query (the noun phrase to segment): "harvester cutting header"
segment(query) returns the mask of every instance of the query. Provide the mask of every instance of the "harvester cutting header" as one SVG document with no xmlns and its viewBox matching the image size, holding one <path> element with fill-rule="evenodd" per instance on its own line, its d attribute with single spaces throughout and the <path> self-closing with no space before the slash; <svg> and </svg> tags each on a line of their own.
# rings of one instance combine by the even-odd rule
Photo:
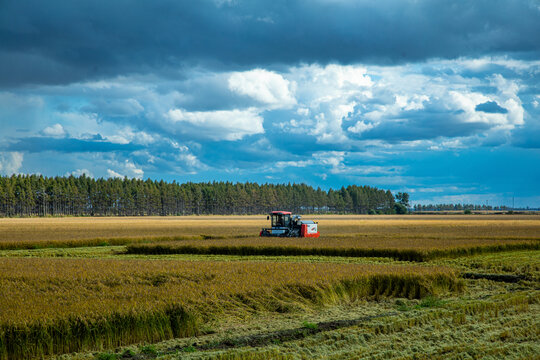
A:
<svg viewBox="0 0 540 360">
<path fill-rule="evenodd" d="M 319 224 L 311 220 L 302 220 L 300 215 L 294 215 L 290 212 L 282 211 L 272 211 L 267 218 L 268 221 L 271 217 L 271 228 L 263 228 L 260 233 L 260 236 L 285 237 L 311 237 L 318 238 L 320 234 L 317 228 Z"/>
</svg>

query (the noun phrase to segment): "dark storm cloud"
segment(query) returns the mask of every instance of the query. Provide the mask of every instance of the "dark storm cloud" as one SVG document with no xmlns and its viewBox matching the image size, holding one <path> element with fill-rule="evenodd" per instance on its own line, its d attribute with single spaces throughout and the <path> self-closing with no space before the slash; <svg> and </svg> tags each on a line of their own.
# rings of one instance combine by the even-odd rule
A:
<svg viewBox="0 0 540 360">
<path fill-rule="evenodd" d="M 512 133 L 512 145 L 523 148 L 534 149 L 540 149 L 540 111 L 531 114 L 532 116 L 526 121 L 524 125 L 516 129 Z"/>
<path fill-rule="evenodd" d="M 195 153 L 208 161 L 213 167 L 222 169 L 227 168 L 238 168 L 260 166 L 278 161 L 283 156 L 285 152 L 279 149 L 269 148 L 269 144 L 261 144 L 256 142 L 263 138 L 260 136 L 253 136 L 253 139 L 249 139 L 240 143 L 227 141 L 215 143 L 210 146 L 203 144 L 200 151 L 195 151 Z"/>
<path fill-rule="evenodd" d="M 129 152 L 142 149 L 142 146 L 131 144 L 119 144 L 101 141 L 84 140 L 69 138 L 61 138 L 63 139 L 44 137 L 29 137 L 20 140 L 12 144 L 5 146 L 3 150 L 8 151 L 40 152 L 49 151 L 55 151 L 63 153 L 88 152 Z"/>
<path fill-rule="evenodd" d="M 144 2 L 122 1 L 40 1 L 4 0 L 0 4 L 0 77 L 3 87 L 29 83 L 64 83 L 128 73 L 148 73 L 195 66 L 236 68 L 263 67 L 279 64 L 342 62 L 378 62 L 391 63 L 422 60 L 434 57 L 448 58 L 508 53 L 524 58 L 537 56 L 540 49 L 540 13 L 537 1 L 484 0 L 471 2 L 441 1 L 303 1 L 239 1 L 223 2 L 201 1 L 148 1 Z"/>
<path fill-rule="evenodd" d="M 450 113 L 418 112 L 407 112 L 407 118 L 395 119 L 381 123 L 381 124 L 360 134 L 362 139 L 377 139 L 386 141 L 390 143 L 419 140 L 430 140 L 443 137 L 451 138 L 469 136 L 488 130 L 491 126 L 488 124 L 480 122 L 461 122 L 456 116 L 459 112 Z"/>
<path fill-rule="evenodd" d="M 99 98 L 93 101 L 90 105 L 81 107 L 81 111 L 89 113 L 99 113 L 99 114 L 111 117 L 119 117 L 134 116 L 140 113 L 144 108 L 135 100 L 118 100 L 112 101 Z"/>
<path fill-rule="evenodd" d="M 484 103 L 476 105 L 475 110 L 487 113 L 495 113 L 504 114 L 509 113 L 507 109 L 500 106 L 495 102 L 493 101 L 489 101 Z"/>
</svg>

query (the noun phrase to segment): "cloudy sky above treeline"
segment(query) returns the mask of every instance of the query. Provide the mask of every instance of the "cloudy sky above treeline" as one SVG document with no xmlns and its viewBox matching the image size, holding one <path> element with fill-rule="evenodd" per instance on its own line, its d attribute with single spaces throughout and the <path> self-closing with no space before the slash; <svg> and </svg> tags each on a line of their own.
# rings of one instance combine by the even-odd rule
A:
<svg viewBox="0 0 540 360">
<path fill-rule="evenodd" d="M 49 176 L 86 174 L 93 177 L 126 177 L 187 181 L 246 181 L 279 183 L 302 182 L 325 189 L 355 184 L 409 192 L 413 203 L 482 203 L 511 205 L 514 196 L 516 206 L 540 206 L 540 0 L 414 1 L 281 0 L 119 1 L 80 0 L 76 1 L 1 0 L 0 5 L 0 174 L 37 173 Z"/>
</svg>

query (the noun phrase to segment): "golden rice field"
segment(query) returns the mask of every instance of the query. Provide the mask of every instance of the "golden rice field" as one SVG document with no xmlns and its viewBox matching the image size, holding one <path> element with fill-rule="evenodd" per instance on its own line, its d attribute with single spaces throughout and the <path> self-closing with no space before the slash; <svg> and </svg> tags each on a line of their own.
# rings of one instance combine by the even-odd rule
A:
<svg viewBox="0 0 540 360">
<path fill-rule="evenodd" d="M 269 225 L 264 216 L 224 216 L 121 218 L 54 218 L 0 219 L 0 360 L 38 358 L 78 351 L 64 359 L 121 359 L 124 346 L 131 346 L 139 359 L 161 358 L 166 359 L 201 359 L 275 358 L 282 353 L 285 358 L 349 358 L 376 356 L 380 358 L 417 358 L 429 353 L 440 359 L 451 353 L 450 358 L 474 358 L 485 349 L 497 359 L 495 348 L 505 347 L 501 353 L 508 357 L 525 358 L 540 351 L 540 333 L 531 330 L 539 327 L 540 216 L 529 215 L 433 216 L 304 216 L 318 221 L 321 237 L 317 239 L 258 238 L 259 229 Z M 307 314 L 328 314 L 326 319 L 332 319 L 337 308 L 345 321 L 358 312 L 370 315 L 357 326 L 348 325 L 342 330 L 320 332 L 312 323 L 300 334 L 289 329 L 282 330 L 298 339 L 298 343 L 279 344 L 272 341 L 253 350 L 242 349 L 243 338 L 233 339 L 246 327 L 256 334 L 262 325 L 253 323 L 258 316 L 264 316 L 268 327 L 292 326 L 289 319 Z M 453 338 L 465 344 L 471 336 L 487 339 L 485 329 L 497 336 L 490 348 L 478 343 L 463 353 L 463 347 L 442 347 L 426 341 L 435 326 L 455 326 L 462 334 L 440 331 L 441 338 Z M 505 274 L 518 283 L 505 284 L 481 278 L 463 279 L 464 273 Z M 411 334 L 412 344 L 382 351 L 379 346 L 389 347 L 385 335 L 390 333 L 393 344 L 404 334 Z M 230 324 L 226 333 L 221 334 L 222 324 Z M 424 261 L 420 263 L 402 263 L 394 260 Z"/>
<path fill-rule="evenodd" d="M 314 240 L 309 238 L 237 238 L 194 240 L 180 240 L 172 242 L 163 242 L 151 244 L 142 244 L 128 245 L 127 254 L 212 254 L 235 255 L 264 255 L 268 256 L 285 255 L 310 255 L 360 257 L 391 257 L 398 260 L 413 261 L 425 261 L 436 258 L 468 255 L 485 252 L 496 252 L 506 250 L 540 249 L 540 240 L 496 240 L 478 239 L 474 240 L 454 239 L 450 240 L 418 239 L 365 240 L 361 237 L 334 237 Z"/>
<path fill-rule="evenodd" d="M 0 219 L 0 249 L 15 249 L 45 247 L 62 247 L 110 245 L 121 245 L 144 242 L 159 242 L 175 240 L 198 240 L 203 237 L 225 237 L 236 243 L 237 241 L 252 243 L 254 239 L 237 240 L 243 238 L 258 235 L 261 227 L 268 227 L 268 222 L 265 216 L 188 216 L 190 217 L 98 218 L 19 218 Z M 348 247 L 352 241 L 357 246 L 370 247 L 445 248 L 466 245 L 472 242 L 476 245 L 511 242 L 518 240 L 540 240 L 540 216 L 530 215 L 519 215 L 515 216 L 499 215 L 465 216 L 461 215 L 439 216 L 435 215 L 407 216 L 322 216 L 314 215 L 305 217 L 318 221 L 321 234 L 319 241 L 313 240 L 314 247 L 326 240 L 331 241 L 334 246 Z"/>
<path fill-rule="evenodd" d="M 286 247 L 284 246 L 307 248 L 354 248 L 377 249 L 403 249 L 426 250 L 434 250 L 469 247 L 522 243 L 538 243 L 540 239 L 502 239 L 445 239 L 397 237 L 389 239 L 385 239 L 367 238 L 360 234 L 355 236 L 343 236 L 343 235 L 323 237 L 317 239 L 309 238 L 251 237 L 227 238 L 191 239 L 161 242 L 160 245 L 197 246 L 205 247 L 220 246 L 245 246 L 262 247 L 269 246 Z"/>
<path fill-rule="evenodd" d="M 189 307 L 201 304 L 213 303 L 217 305 L 222 301 L 229 301 L 228 296 L 238 294 L 249 294 L 259 291 L 296 285 L 325 288 L 343 280 L 366 279 L 375 276 L 421 276 L 429 279 L 442 276 L 452 282 L 456 273 L 448 267 L 426 267 L 391 265 L 337 264 L 322 263 L 316 264 L 305 263 L 255 262 L 221 262 L 215 261 L 201 262 L 165 260 L 161 261 L 141 260 L 24 258 L 1 258 L 0 263 L 0 280 L 4 295 L 0 300 L 3 322 L 16 323 L 75 315 L 96 318 L 113 311 L 151 311 L 171 303 L 180 303 Z M 403 289 L 403 296 L 413 298 L 421 296 L 414 291 L 437 291 L 426 283 L 426 289 Z M 41 294 L 37 298 L 31 294 Z"/>
<path fill-rule="evenodd" d="M 3 295 L 0 300 L 0 352 L 3 358 L 22 357 L 65 352 L 100 346 L 110 347 L 140 341 L 157 341 L 176 336 L 195 334 L 198 330 L 197 322 L 226 313 L 257 310 L 286 311 L 288 307 L 309 303 L 326 304 L 347 298 L 371 296 L 397 296 L 409 298 L 419 298 L 429 294 L 461 290 L 462 284 L 452 269 L 442 267 L 432 268 L 422 267 L 342 264 L 324 264 L 264 262 L 260 263 L 129 260 L 5 258 L 0 260 L 0 287 Z"/>
</svg>

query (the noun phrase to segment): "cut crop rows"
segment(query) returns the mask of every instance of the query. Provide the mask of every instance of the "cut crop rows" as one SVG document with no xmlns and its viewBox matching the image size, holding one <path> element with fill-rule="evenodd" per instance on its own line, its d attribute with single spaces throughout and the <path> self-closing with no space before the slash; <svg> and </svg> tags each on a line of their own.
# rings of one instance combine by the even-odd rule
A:
<svg viewBox="0 0 540 360">
<path fill-rule="evenodd" d="M 368 241 L 357 238 L 328 238 L 315 240 L 304 238 L 297 239 L 289 238 L 265 238 L 217 239 L 201 241 L 182 241 L 154 244 L 134 244 L 127 246 L 126 253 L 131 254 L 145 254 L 149 255 L 172 254 L 242 255 L 247 256 L 259 255 L 270 256 L 305 256 L 309 255 L 322 256 L 363 257 L 387 257 L 405 261 L 426 261 L 438 258 L 451 257 L 514 250 L 540 250 L 540 241 L 536 240 L 476 241 L 408 241 L 404 240 L 400 242 L 390 241 Z"/>
</svg>

